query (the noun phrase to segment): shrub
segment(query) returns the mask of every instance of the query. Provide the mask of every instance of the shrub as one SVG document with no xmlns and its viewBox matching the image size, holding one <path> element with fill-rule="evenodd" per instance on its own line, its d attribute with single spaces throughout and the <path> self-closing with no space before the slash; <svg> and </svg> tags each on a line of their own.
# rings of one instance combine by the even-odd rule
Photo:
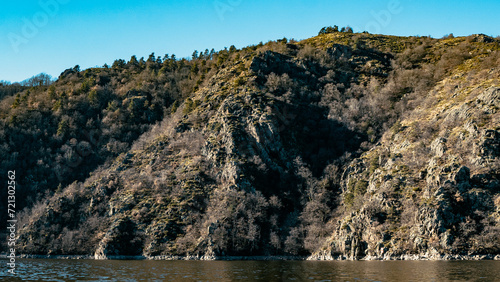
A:
<svg viewBox="0 0 500 282">
<path fill-rule="evenodd" d="M 364 180 L 360 180 L 358 181 L 357 181 L 354 187 L 354 190 L 355 194 L 360 195 L 362 195 L 366 193 L 369 182 Z"/>
</svg>

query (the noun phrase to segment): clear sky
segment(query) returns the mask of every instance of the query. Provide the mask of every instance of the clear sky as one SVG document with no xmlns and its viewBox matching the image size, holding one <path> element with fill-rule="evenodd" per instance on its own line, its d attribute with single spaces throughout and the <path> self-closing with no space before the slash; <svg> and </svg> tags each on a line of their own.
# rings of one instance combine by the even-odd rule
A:
<svg viewBox="0 0 500 282">
<path fill-rule="evenodd" d="M 42 72 L 56 77 L 64 70 L 78 64 L 82 69 L 111 63 L 116 59 L 130 59 L 131 55 L 146 57 L 153 52 L 157 55 L 174 54 L 178 57 L 189 57 L 194 51 L 214 48 L 218 50 L 234 45 L 238 48 L 285 37 L 299 40 L 315 36 L 322 27 L 331 25 L 350 26 L 357 32 L 366 30 L 372 33 L 399 35 L 429 35 L 439 38 L 452 32 L 455 36 L 479 33 L 495 36 L 500 35 L 500 0 L 467 1 L 459 0 L 358 0 L 324 0 L 316 1 L 294 0 L 209 0 L 205 1 L 137 0 L 22 0 L 18 1 L 3 1 L 0 10 L 0 80 L 20 81 Z"/>
</svg>

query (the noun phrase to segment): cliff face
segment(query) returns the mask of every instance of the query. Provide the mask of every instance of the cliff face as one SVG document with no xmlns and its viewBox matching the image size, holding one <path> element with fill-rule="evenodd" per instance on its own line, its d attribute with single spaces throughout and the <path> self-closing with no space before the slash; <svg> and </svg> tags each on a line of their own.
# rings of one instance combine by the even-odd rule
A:
<svg viewBox="0 0 500 282">
<path fill-rule="evenodd" d="M 36 254 L 91 254 L 99 259 L 115 255 L 174 256 L 194 255 L 209 258 L 230 255 L 309 255 L 313 258 L 334 258 L 391 257 L 405 255 L 435 256 L 443 254 L 498 254 L 500 245 L 499 120 L 500 94 L 499 43 L 491 38 L 486 42 L 479 36 L 444 40 L 336 33 L 290 43 L 283 40 L 228 53 L 206 77 L 188 94 L 184 94 L 161 121 L 142 134 L 129 150 L 94 171 L 86 180 L 73 183 L 41 200 L 19 218 L 21 252 Z M 142 106 L 150 96 L 134 94 Z"/>
<path fill-rule="evenodd" d="M 500 139 L 499 122 L 500 91 L 497 69 L 490 69 L 479 76 L 460 71 L 453 73 L 451 77 L 440 82 L 427 96 L 422 107 L 416 109 L 385 133 L 379 144 L 351 163 L 344 173 L 342 197 L 345 209 L 337 224 L 335 232 L 321 250 L 315 253 L 311 258 L 329 258 L 337 256 L 351 258 L 443 258 L 451 258 L 455 255 L 499 254 L 500 191 L 499 166 Z"/>
</svg>

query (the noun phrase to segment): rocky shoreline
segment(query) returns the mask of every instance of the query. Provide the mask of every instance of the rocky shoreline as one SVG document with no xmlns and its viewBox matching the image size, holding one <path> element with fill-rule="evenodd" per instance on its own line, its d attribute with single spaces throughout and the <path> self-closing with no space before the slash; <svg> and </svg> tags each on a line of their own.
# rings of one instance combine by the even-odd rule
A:
<svg viewBox="0 0 500 282">
<path fill-rule="evenodd" d="M 298 256 L 226 256 L 222 257 L 206 256 L 171 256 L 167 255 L 157 256 L 110 256 L 103 258 L 101 257 L 97 258 L 91 255 L 21 255 L 17 258 L 26 259 L 71 259 L 102 260 L 160 260 L 171 261 L 175 260 L 196 261 L 236 261 L 240 260 L 251 261 L 302 261 L 306 260 L 309 261 L 389 261 L 403 260 L 412 261 L 449 261 L 466 260 L 470 261 L 491 260 L 500 261 L 500 255 L 462 255 L 440 254 L 426 255 L 428 254 L 409 254 L 397 256 L 385 256 L 381 257 L 375 256 L 366 256 L 362 258 L 356 259 L 340 255 L 338 256 L 333 256 L 330 254 L 314 255 L 308 257 Z M 6 254 L 1 254 L 0 259 L 8 258 Z"/>
<path fill-rule="evenodd" d="M 171 255 L 149 256 L 115 256 L 97 257 L 93 255 L 32 255 L 25 254 L 17 256 L 18 258 L 25 259 L 78 259 L 101 260 L 171 260 L 169 261 L 177 260 L 200 261 L 230 261 L 243 260 L 266 261 L 291 260 L 306 260 L 308 257 L 298 256 L 226 256 L 222 257 L 206 256 L 175 256 Z M 0 259 L 6 258 L 8 256 L 4 254 L 0 255 Z"/>
<path fill-rule="evenodd" d="M 500 261 L 500 255 L 461 255 L 441 254 L 431 255 L 409 254 L 404 255 L 396 256 L 366 256 L 359 259 L 355 259 L 347 257 L 341 255 L 337 256 L 327 255 L 316 255 L 308 257 L 306 260 L 313 261 L 331 261 L 335 260 L 342 261 L 347 261 L 345 260 L 353 261 L 357 260 L 364 261 L 373 261 L 377 260 L 382 261 L 394 261 L 398 260 L 415 261 L 448 261 L 467 260 L 471 261 L 488 260 L 493 260 Z"/>
</svg>

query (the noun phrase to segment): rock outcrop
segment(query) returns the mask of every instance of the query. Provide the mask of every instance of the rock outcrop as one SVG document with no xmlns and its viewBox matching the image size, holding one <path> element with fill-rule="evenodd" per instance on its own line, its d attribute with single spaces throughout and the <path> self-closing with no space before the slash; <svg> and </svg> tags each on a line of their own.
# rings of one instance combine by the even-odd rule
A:
<svg viewBox="0 0 500 282">
<path fill-rule="evenodd" d="M 500 244 L 500 226 L 499 201 L 500 197 L 499 134 L 500 84 L 486 85 L 471 85 L 464 89 L 460 89 L 436 111 L 422 110 L 402 120 L 402 127 L 384 136 L 381 143 L 350 164 L 345 173 L 343 194 L 345 210 L 338 222 L 336 230 L 321 250 L 312 255 L 309 259 L 333 259 L 338 258 L 361 259 L 468 259 L 498 253 Z M 437 99 L 441 94 L 441 84 L 427 100 Z M 433 129 L 438 130 L 427 139 L 417 135 Z M 449 80 L 447 84 L 460 83 L 456 80 Z"/>
<path fill-rule="evenodd" d="M 68 90 L 74 81 L 83 80 L 66 103 L 72 103 L 80 92 L 85 93 L 82 105 L 99 104 L 99 96 L 114 95 L 112 101 L 104 100 L 105 121 L 83 120 L 88 126 L 113 121 L 104 131 L 111 137 L 101 151 L 118 155 L 92 172 L 86 179 L 50 192 L 20 218 L 19 251 L 27 254 L 62 255 L 92 255 L 96 259 L 120 258 L 211 259 L 232 256 L 307 256 L 311 259 L 427 259 L 495 258 L 500 253 L 500 96 L 499 41 L 486 36 L 440 39 L 336 33 L 319 36 L 299 42 L 278 41 L 201 57 L 186 66 L 187 60 L 151 61 L 123 66 L 118 62 L 110 69 L 91 69 L 82 74 L 76 70 L 64 71 L 57 86 Z M 149 128 L 128 150 L 126 141 L 132 143 L 133 133 L 117 134 L 126 122 L 134 123 L 137 132 Z M 79 158 L 71 150 L 81 143 L 70 139 L 59 159 Z M 164 85 L 173 85 L 172 103 L 158 101 L 166 93 L 153 92 Z M 57 138 L 62 140 L 67 124 L 62 120 Z M 83 86 L 93 82 L 99 94 Z M 164 120 L 154 125 L 145 125 L 161 116 Z M 98 147 L 98 141 L 88 146 Z"/>
</svg>

